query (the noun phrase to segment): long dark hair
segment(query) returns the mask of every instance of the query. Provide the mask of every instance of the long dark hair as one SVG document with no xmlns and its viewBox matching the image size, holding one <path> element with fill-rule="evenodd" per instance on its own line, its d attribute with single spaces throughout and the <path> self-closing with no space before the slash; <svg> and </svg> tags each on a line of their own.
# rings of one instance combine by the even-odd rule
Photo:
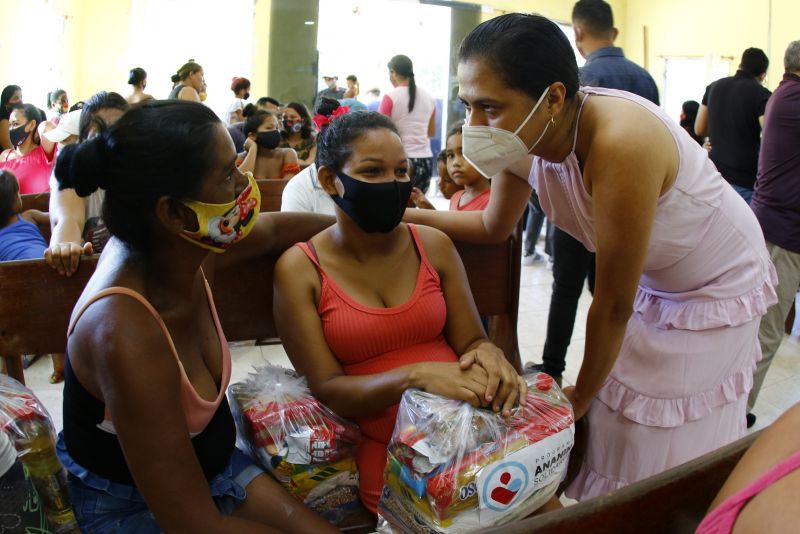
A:
<svg viewBox="0 0 800 534">
<path fill-rule="evenodd" d="M 21 91 L 20 86 L 14 85 L 8 85 L 2 90 L 2 94 L 0 96 L 0 110 L 5 110 L 9 103 L 9 101 L 13 96 L 16 91 Z"/>
<path fill-rule="evenodd" d="M 179 199 L 196 197 L 202 181 L 214 164 L 217 151 L 217 131 L 220 120 L 213 111 L 200 103 L 176 100 L 152 100 L 131 108 L 113 125 L 91 140 L 65 147 L 58 157 L 55 173 L 60 189 L 73 188 L 79 196 L 86 197 L 99 188 L 106 190 L 102 213 L 109 232 L 135 250 L 143 253 L 149 250 L 153 242 L 152 227 L 156 202 L 164 195 Z"/>
<path fill-rule="evenodd" d="M 415 75 L 413 69 L 413 64 L 410 58 L 404 55 L 397 55 L 392 57 L 388 64 L 388 68 L 392 71 L 401 76 L 409 79 L 409 99 L 408 110 L 409 112 L 413 111 L 415 103 L 416 91 Z"/>
<path fill-rule="evenodd" d="M 300 132 L 302 139 L 308 139 L 311 137 L 313 130 L 313 124 L 311 116 L 307 108 L 304 104 L 297 102 L 291 102 L 286 105 L 287 108 L 291 108 L 299 114 L 303 122 Z"/>
<path fill-rule="evenodd" d="M 578 68 L 574 52 L 565 34 L 555 23 L 544 17 L 534 14 L 511 13 L 496 17 L 477 26 L 462 42 L 458 55 L 460 63 L 476 57 L 484 60 L 508 87 L 522 91 L 535 100 L 539 98 L 546 88 L 555 82 L 562 82 L 566 88 L 566 97 L 571 98 L 579 88 Z"/>
<path fill-rule="evenodd" d="M 79 140 L 84 141 L 88 138 L 92 125 L 96 123 L 96 115 L 100 110 L 107 109 L 116 109 L 124 112 L 128 110 L 129 105 L 125 99 L 117 93 L 113 92 L 100 91 L 89 98 L 81 109 L 81 113 L 79 125 Z M 97 124 L 99 131 L 104 129 L 108 126 L 104 124 Z"/>
</svg>

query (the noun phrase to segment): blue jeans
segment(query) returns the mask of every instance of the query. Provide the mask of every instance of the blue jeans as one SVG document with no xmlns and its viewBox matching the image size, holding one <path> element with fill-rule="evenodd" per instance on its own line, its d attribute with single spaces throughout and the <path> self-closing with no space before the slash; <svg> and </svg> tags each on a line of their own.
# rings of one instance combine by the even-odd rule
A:
<svg viewBox="0 0 800 534">
<path fill-rule="evenodd" d="M 74 461 L 67 451 L 61 433 L 57 445 L 57 454 L 68 473 L 69 492 L 75 515 L 81 531 L 85 533 L 127 533 L 146 534 L 162 532 L 143 497 L 135 487 L 106 479 L 89 471 Z M 238 449 L 234 449 L 229 465 L 219 474 L 209 481 L 209 489 L 217 507 L 222 515 L 229 515 L 246 499 L 246 487 L 253 480 L 265 471 Z"/>
<path fill-rule="evenodd" d="M 732 184 L 730 184 L 733 189 L 746 201 L 748 205 L 751 204 L 752 199 L 754 191 L 752 188 L 748 188 Z"/>
</svg>

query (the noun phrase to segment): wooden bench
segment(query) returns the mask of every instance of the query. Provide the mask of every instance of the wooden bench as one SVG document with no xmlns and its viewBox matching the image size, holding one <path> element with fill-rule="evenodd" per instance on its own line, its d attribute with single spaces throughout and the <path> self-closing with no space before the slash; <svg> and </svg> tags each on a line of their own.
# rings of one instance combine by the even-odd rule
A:
<svg viewBox="0 0 800 534">
<path fill-rule="evenodd" d="M 74 305 L 95 268 L 98 258 L 94 257 L 83 258 L 77 272 L 70 278 L 60 276 L 40 259 L 15 262 L 0 262 L 0 353 L 6 362 L 9 375 L 24 383 L 20 356 L 28 354 L 64 353 L 68 320 Z M 520 363 L 516 329 L 518 304 L 521 239 L 519 230 L 504 243 L 490 246 L 458 245 L 470 282 L 479 312 L 490 317 L 490 336 L 506 353 L 509 359 L 519 369 Z M 215 276 L 214 295 L 223 329 L 229 341 L 277 338 L 272 309 L 273 273 L 276 257 L 263 257 L 237 267 L 235 272 L 218 271 Z M 256 283 L 241 284 L 241 280 L 250 280 Z"/>
<path fill-rule="evenodd" d="M 561 533 L 668 534 L 693 533 L 713 500 L 737 463 L 760 433 L 753 433 L 727 446 L 711 452 L 694 460 L 606 495 L 584 501 L 564 509 L 533 517 L 514 523 L 482 531 L 497 534 L 554 534 Z"/>
</svg>

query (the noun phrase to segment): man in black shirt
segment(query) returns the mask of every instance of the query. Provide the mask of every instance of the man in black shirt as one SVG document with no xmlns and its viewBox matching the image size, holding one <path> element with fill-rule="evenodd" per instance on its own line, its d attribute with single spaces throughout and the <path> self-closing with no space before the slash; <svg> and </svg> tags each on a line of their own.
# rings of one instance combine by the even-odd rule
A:
<svg viewBox="0 0 800 534">
<path fill-rule="evenodd" d="M 715 81 L 706 88 L 695 124 L 695 130 L 698 136 L 709 135 L 711 147 L 710 157 L 721 174 L 749 204 L 752 197 L 757 172 L 761 130 L 766 103 L 772 93 L 762 85 L 769 63 L 767 56 L 761 49 L 748 48 L 743 54 L 740 66 L 735 75 Z"/>
</svg>

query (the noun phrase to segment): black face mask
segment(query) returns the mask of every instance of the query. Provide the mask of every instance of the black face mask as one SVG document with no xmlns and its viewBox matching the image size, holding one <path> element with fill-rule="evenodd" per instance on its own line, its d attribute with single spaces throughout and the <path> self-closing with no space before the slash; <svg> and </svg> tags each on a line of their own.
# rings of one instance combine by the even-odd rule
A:
<svg viewBox="0 0 800 534">
<path fill-rule="evenodd" d="M 27 123 L 24 124 L 9 130 L 9 134 L 10 140 L 13 146 L 16 147 L 22 144 L 27 138 L 29 134 L 28 132 L 25 132 L 25 128 L 27 125 Z"/>
<path fill-rule="evenodd" d="M 412 190 L 412 184 L 410 180 L 404 182 L 396 181 L 377 183 L 364 182 L 353 178 L 342 172 L 336 172 L 344 187 L 344 196 L 331 195 L 334 202 L 363 230 L 368 233 L 389 233 L 401 222 Z"/>
<path fill-rule="evenodd" d="M 281 135 L 279 130 L 269 130 L 271 131 L 259 132 L 256 135 L 256 142 L 258 146 L 269 149 L 273 149 L 277 148 L 280 144 L 281 140 Z"/>
<path fill-rule="evenodd" d="M 243 95 L 243 99 L 245 100 L 249 99 L 250 95 L 250 94 L 251 93 L 247 92 Z"/>
</svg>

